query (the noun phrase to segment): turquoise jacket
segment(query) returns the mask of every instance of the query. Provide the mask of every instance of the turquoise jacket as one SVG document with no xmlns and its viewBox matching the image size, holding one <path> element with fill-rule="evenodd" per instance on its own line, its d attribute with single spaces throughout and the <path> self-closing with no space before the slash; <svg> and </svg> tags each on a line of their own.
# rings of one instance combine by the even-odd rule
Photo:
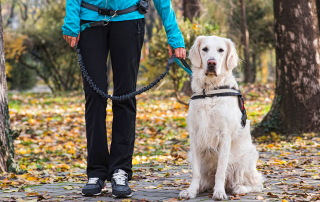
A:
<svg viewBox="0 0 320 202">
<path fill-rule="evenodd" d="M 67 0 L 66 7 L 66 16 L 64 20 L 64 25 L 62 26 L 63 34 L 70 36 L 77 37 L 80 30 L 80 20 L 99 21 L 103 20 L 107 20 L 112 16 L 99 15 L 98 12 L 94 11 L 81 7 L 82 0 Z M 180 30 L 177 23 L 175 14 L 172 7 L 171 0 L 153 0 L 156 8 L 161 17 L 167 34 L 168 42 L 174 50 L 175 49 L 181 47 L 185 48 L 184 39 Z M 85 0 L 85 2 L 101 7 L 114 10 L 122 10 L 138 4 L 139 0 Z M 109 21 L 122 21 L 140 19 L 145 17 L 137 11 L 131 13 L 120 15 L 113 18 Z"/>
</svg>

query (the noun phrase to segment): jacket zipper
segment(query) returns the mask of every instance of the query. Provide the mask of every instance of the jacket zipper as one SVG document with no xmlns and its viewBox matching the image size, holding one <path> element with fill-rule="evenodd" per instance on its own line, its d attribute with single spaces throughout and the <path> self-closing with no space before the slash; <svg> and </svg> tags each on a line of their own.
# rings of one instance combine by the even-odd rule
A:
<svg viewBox="0 0 320 202">
<path fill-rule="evenodd" d="M 106 0 L 106 4 L 105 8 L 107 9 L 107 4 L 108 0 Z M 105 15 L 105 20 L 107 17 L 107 15 Z"/>
</svg>

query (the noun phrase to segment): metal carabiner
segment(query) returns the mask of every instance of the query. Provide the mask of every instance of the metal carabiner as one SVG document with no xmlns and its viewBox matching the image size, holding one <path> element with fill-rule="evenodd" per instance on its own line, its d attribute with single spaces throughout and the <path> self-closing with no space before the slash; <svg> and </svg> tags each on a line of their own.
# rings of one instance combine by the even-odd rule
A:
<svg viewBox="0 0 320 202">
<path fill-rule="evenodd" d="M 107 20 L 105 24 L 102 26 L 107 26 L 109 24 L 110 20 L 119 15 L 117 13 L 118 10 L 116 10 L 113 16 L 111 16 L 108 20 L 106 19 L 102 19 L 104 20 L 102 21 Z"/>
</svg>

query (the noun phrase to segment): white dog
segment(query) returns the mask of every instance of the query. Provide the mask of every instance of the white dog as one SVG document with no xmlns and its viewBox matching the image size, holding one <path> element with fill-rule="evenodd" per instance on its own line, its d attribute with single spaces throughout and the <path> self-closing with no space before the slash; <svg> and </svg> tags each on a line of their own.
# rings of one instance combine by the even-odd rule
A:
<svg viewBox="0 0 320 202">
<path fill-rule="evenodd" d="M 257 172 L 256 165 L 259 156 L 255 146 L 252 143 L 250 131 L 250 122 L 249 120 L 244 128 L 241 123 L 242 112 L 239 107 L 239 101 L 237 96 L 227 96 L 223 97 L 208 97 L 201 99 L 191 100 L 187 120 L 187 126 L 190 136 L 191 149 L 190 153 L 193 175 L 190 187 L 186 190 L 180 192 L 180 198 L 195 198 L 197 193 L 213 189 L 213 198 L 219 200 L 227 198 L 226 191 L 235 194 L 261 191 L 263 187 L 263 178 L 261 174 Z M 239 60 L 235 46 L 231 40 L 215 36 L 199 36 L 188 54 L 191 61 L 193 74 L 192 79 L 192 89 L 194 93 L 208 92 L 222 86 L 239 90 L 237 83 L 231 71 L 237 66 Z"/>
</svg>

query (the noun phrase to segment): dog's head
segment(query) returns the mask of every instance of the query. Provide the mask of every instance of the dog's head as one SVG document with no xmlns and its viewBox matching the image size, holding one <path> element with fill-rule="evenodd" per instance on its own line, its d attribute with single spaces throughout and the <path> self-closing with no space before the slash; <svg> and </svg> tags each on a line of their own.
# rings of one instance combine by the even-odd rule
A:
<svg viewBox="0 0 320 202">
<path fill-rule="evenodd" d="M 217 77 L 221 74 L 225 73 L 230 72 L 238 65 L 239 58 L 236 50 L 235 45 L 230 39 L 214 36 L 200 36 L 196 39 L 194 44 L 189 52 L 189 58 L 192 64 L 195 68 L 199 68 L 203 70 L 202 72 L 207 76 L 212 76 Z"/>
</svg>

